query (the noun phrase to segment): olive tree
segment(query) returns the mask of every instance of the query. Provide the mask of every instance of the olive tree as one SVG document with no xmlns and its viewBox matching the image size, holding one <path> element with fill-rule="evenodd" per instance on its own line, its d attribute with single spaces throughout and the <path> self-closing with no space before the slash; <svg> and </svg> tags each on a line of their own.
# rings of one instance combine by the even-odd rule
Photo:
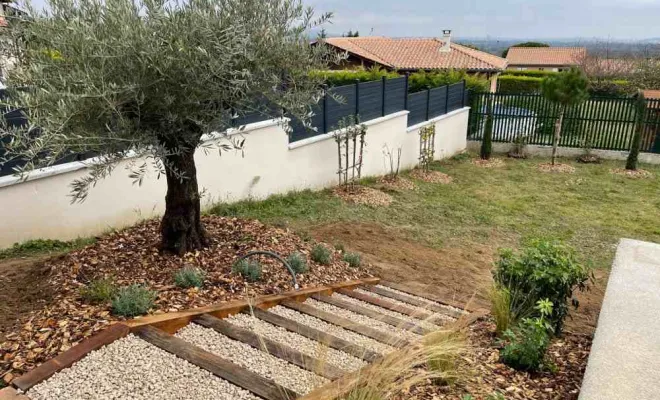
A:
<svg viewBox="0 0 660 400">
<path fill-rule="evenodd" d="M 646 122 L 648 107 L 646 100 L 642 91 L 640 90 L 636 96 L 634 105 L 635 107 L 635 129 L 631 144 L 631 149 L 627 158 L 626 167 L 627 170 L 637 170 L 639 154 L 641 150 L 642 137 L 646 126 Z"/>
<path fill-rule="evenodd" d="M 167 191 L 161 229 L 162 249 L 180 254 L 206 246 L 208 239 L 200 220 L 200 193 L 196 177 L 195 150 L 201 146 L 221 151 L 242 148 L 245 140 L 224 134 L 236 118 L 247 113 L 260 113 L 266 118 L 282 117 L 284 112 L 306 122 L 311 115 L 311 107 L 322 95 L 322 81 L 309 71 L 323 68 L 337 57 L 325 46 L 309 46 L 309 30 L 329 21 L 331 14 L 316 16 L 298 0 L 50 0 L 42 11 L 30 7 L 30 18 L 14 21 L 4 31 L 5 40 L 21 44 L 16 55 L 18 62 L 9 75 L 7 83 L 17 106 L 25 109 L 32 129 L 8 130 L 7 158 L 18 157 L 26 162 L 20 173 L 52 164 L 66 155 L 84 153 L 98 155 L 90 164 L 88 175 L 71 183 L 73 201 L 83 201 L 96 182 L 110 174 L 127 155 L 133 161 L 130 176 L 139 184 L 151 170 L 166 178 Z M 215 135 L 219 140 L 206 142 L 207 134 Z"/>
<path fill-rule="evenodd" d="M 578 105 L 587 100 L 589 96 L 588 91 L 589 82 L 585 74 L 579 69 L 574 67 L 568 71 L 545 78 L 542 83 L 542 92 L 544 97 L 558 106 L 558 117 L 555 125 L 553 142 L 552 159 L 552 165 L 555 164 L 557 148 L 561 137 L 561 133 L 565 112 L 568 107 Z"/>
</svg>

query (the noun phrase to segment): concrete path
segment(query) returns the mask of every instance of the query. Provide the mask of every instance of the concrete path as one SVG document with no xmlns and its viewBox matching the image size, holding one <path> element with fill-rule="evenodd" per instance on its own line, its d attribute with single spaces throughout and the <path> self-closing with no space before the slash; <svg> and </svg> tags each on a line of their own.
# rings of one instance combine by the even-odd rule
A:
<svg viewBox="0 0 660 400">
<path fill-rule="evenodd" d="M 608 284 L 579 400 L 601 400 L 605 399 L 628 400 L 642 400 L 660 399 L 660 245 L 628 239 L 622 239 L 619 245 Z"/>
</svg>

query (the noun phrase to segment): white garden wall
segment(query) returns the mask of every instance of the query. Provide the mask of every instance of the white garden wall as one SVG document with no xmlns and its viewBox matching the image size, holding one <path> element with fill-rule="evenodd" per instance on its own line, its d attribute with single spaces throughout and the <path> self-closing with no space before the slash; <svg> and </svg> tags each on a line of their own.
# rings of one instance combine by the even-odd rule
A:
<svg viewBox="0 0 660 400">
<path fill-rule="evenodd" d="M 98 183 L 83 204 L 70 204 L 69 183 L 87 173 L 85 165 L 79 162 L 61 165 L 34 172 L 26 181 L 20 182 L 13 176 L 0 177 L 0 208 L 6 213 L 0 221 L 0 249 L 30 239 L 44 238 L 64 240 L 99 234 L 110 229 L 128 226 L 142 219 L 157 216 L 164 212 L 165 179 L 157 180 L 154 172 L 144 179 L 142 186 L 133 186 L 127 167 L 138 160 L 125 160 L 110 177 Z M 275 120 L 250 124 L 241 134 L 246 137 L 244 154 L 231 152 L 219 156 L 217 150 L 206 153 L 200 149 L 196 155 L 199 185 L 204 192 L 204 206 L 208 207 L 217 202 L 266 197 L 273 194 L 305 189 L 317 189 L 336 185 L 337 149 L 331 133 L 289 144 L 287 134 Z M 464 108 L 413 127 L 407 128 L 408 111 L 404 111 L 366 122 L 369 128 L 367 133 L 363 176 L 384 175 L 387 171 L 383 149 L 385 145 L 394 150 L 402 146 L 401 168 L 410 168 L 417 165 L 419 153 L 418 128 L 432 123 L 436 124 L 436 159 L 449 157 L 465 150 L 469 108 Z"/>
</svg>

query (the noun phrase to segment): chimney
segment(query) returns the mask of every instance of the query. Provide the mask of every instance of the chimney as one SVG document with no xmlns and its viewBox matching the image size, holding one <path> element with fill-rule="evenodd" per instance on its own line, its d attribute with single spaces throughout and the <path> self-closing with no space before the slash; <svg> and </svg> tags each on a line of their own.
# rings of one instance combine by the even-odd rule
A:
<svg viewBox="0 0 660 400">
<path fill-rule="evenodd" d="M 451 30 L 443 30 L 443 39 L 442 37 L 443 44 L 440 49 L 441 52 L 451 52 Z"/>
</svg>

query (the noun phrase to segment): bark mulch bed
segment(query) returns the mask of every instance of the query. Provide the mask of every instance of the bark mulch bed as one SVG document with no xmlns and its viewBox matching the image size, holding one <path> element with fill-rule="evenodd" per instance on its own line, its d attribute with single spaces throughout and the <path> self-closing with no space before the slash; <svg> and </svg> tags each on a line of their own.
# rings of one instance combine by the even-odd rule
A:
<svg viewBox="0 0 660 400">
<path fill-rule="evenodd" d="M 406 191 L 418 189 L 415 183 L 410 180 L 400 176 L 393 177 L 389 176 L 381 177 L 378 182 L 380 186 L 387 190 L 396 191 Z"/>
<path fill-rule="evenodd" d="M 478 159 L 473 160 L 473 164 L 480 167 L 485 168 L 499 168 L 505 166 L 505 164 L 504 160 L 497 158 L 492 158 L 488 160 Z"/>
<path fill-rule="evenodd" d="M 635 170 L 619 169 L 613 169 L 609 171 L 613 174 L 624 176 L 630 178 L 637 179 L 641 179 L 652 178 L 653 174 L 647 170 L 639 169 Z"/>
<path fill-rule="evenodd" d="M 269 259 L 261 259 L 263 266 L 262 282 L 250 283 L 232 273 L 231 268 L 237 257 L 253 250 L 270 250 L 285 256 L 295 251 L 308 255 L 314 244 L 306 242 L 288 230 L 265 225 L 257 221 L 208 216 L 202 218 L 210 238 L 210 247 L 181 257 L 159 253 L 159 222 L 154 220 L 102 237 L 93 245 L 44 262 L 42 268 L 49 272 L 42 277 L 50 291 L 48 300 L 12 324 L 3 324 L 0 333 L 0 377 L 7 382 L 62 352 L 121 318 L 112 316 L 110 304 L 88 305 L 80 297 L 80 290 L 92 279 L 110 278 L 119 286 L 134 284 L 144 285 L 157 292 L 158 296 L 152 313 L 173 312 L 248 297 L 293 290 L 291 277 L 282 265 Z M 317 286 L 371 276 L 369 265 L 358 269 L 350 268 L 337 251 L 333 250 L 333 262 L 328 266 L 318 265 L 308 259 L 309 272 L 297 276 L 301 287 Z M 195 266 L 207 272 L 205 284 L 202 289 L 180 289 L 173 284 L 173 273 L 185 266 Z M 16 296 L 20 296 L 20 290 L 15 290 Z"/>
<path fill-rule="evenodd" d="M 450 184 L 454 179 L 450 176 L 441 172 L 432 170 L 431 171 L 427 171 L 420 169 L 414 169 L 410 174 L 413 178 L 421 180 L 425 182 L 430 183 Z"/>
<path fill-rule="evenodd" d="M 376 207 L 389 206 L 393 200 L 392 196 L 379 190 L 368 187 L 356 185 L 347 187 L 340 186 L 333 189 L 334 195 L 349 203 L 365 205 L 372 207 Z"/>
<path fill-rule="evenodd" d="M 499 349 L 496 345 L 495 326 L 490 320 L 481 320 L 470 327 L 467 332 L 468 342 L 468 350 L 460 362 L 460 378 L 449 386 L 441 386 L 431 383 L 411 388 L 401 399 L 412 400 L 461 399 L 470 394 L 475 400 L 484 400 L 499 392 L 508 400 L 515 399 L 554 400 L 573 400 L 578 398 L 582 380 L 586 367 L 592 340 L 590 336 L 566 333 L 563 337 L 554 339 L 546 354 L 550 365 L 554 365 L 554 372 L 549 371 L 535 373 L 519 372 L 499 362 Z"/>
<path fill-rule="evenodd" d="M 543 172 L 556 173 L 575 173 L 576 169 L 572 166 L 567 164 L 562 164 L 558 163 L 554 165 L 549 163 L 539 164 L 539 170 Z"/>
</svg>

